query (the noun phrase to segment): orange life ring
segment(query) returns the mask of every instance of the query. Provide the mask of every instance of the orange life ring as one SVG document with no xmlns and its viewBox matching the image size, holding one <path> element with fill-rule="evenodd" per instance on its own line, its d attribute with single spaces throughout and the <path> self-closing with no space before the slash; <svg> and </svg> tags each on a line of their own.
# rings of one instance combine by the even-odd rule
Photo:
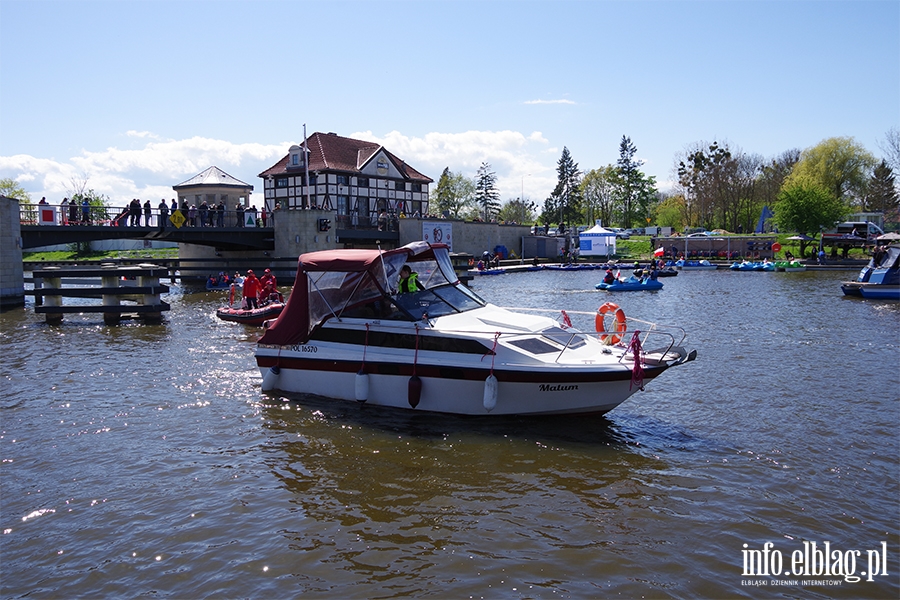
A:
<svg viewBox="0 0 900 600">
<path fill-rule="evenodd" d="M 624 311 L 617 305 L 611 302 L 608 302 L 599 307 L 595 320 L 595 327 L 597 332 L 601 334 L 600 338 L 602 342 L 612 345 L 620 342 L 622 338 L 622 334 L 627 330 L 626 317 Z M 604 333 L 607 331 L 604 324 L 605 314 L 612 312 L 614 321 L 614 328 L 609 330 L 616 333 Z"/>
</svg>

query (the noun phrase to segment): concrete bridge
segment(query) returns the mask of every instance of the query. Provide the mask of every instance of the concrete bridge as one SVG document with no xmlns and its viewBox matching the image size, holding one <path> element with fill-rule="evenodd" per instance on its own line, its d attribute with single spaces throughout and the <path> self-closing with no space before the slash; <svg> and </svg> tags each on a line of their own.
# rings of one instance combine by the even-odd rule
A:
<svg viewBox="0 0 900 600">
<path fill-rule="evenodd" d="M 70 225 L 23 225 L 21 227 L 22 250 L 27 250 L 47 246 L 104 240 L 132 239 L 184 243 L 206 246 L 211 246 L 225 250 L 255 250 L 272 251 L 274 247 L 274 227 L 186 227 L 176 228 L 172 226 L 162 230 L 157 227 L 134 226 Z"/>
<path fill-rule="evenodd" d="M 52 205 L 29 205 L 20 211 L 21 248 L 25 250 L 56 245 L 122 239 L 160 241 L 211 247 L 219 251 L 260 251 L 271 252 L 275 250 L 276 220 L 291 220 L 286 213 L 270 213 L 266 219 L 245 219 L 248 214 L 235 211 L 219 211 L 212 213 L 202 222 L 199 216 L 189 219 L 180 218 L 181 227 L 177 227 L 167 218 L 163 229 L 158 226 L 162 218 L 155 207 L 149 214 L 142 212 L 134 225 L 129 225 L 130 221 L 126 208 L 106 207 L 92 207 L 83 214 L 80 207 L 70 213 Z M 315 211 L 312 221 L 315 226 L 312 231 L 322 232 L 319 222 L 325 219 L 328 224 L 324 231 L 346 243 L 372 244 L 378 241 L 388 244 L 395 244 L 399 238 L 397 220 L 393 219 L 383 231 L 374 223 L 357 223 L 348 216 L 336 214 L 330 211 Z M 281 233 L 284 237 L 290 228 L 281 227 Z"/>
</svg>

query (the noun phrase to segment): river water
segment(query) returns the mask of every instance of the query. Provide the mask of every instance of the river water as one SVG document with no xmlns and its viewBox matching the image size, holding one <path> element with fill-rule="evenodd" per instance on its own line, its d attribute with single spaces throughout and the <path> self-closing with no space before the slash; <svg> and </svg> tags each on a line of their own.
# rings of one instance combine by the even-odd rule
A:
<svg viewBox="0 0 900 600">
<path fill-rule="evenodd" d="M 222 294 L 171 292 L 163 324 L 106 326 L 98 315 L 68 315 L 61 326 L 47 326 L 31 306 L 0 315 L 2 362 L 0 593 L 4 598 L 93 597 L 563 598 L 900 597 L 900 304 L 842 297 L 838 283 L 853 272 L 760 273 L 688 272 L 664 280 L 663 291 L 613 295 L 592 289 L 601 272 L 539 272 L 476 278 L 472 287 L 494 304 L 590 311 L 612 299 L 630 315 L 683 326 L 699 360 L 666 373 L 604 417 L 471 419 L 392 411 L 310 397 L 264 396 L 252 355 L 259 330 L 215 319 Z M 831 576 L 821 575 L 812 543 L 820 554 L 827 545 Z"/>
</svg>

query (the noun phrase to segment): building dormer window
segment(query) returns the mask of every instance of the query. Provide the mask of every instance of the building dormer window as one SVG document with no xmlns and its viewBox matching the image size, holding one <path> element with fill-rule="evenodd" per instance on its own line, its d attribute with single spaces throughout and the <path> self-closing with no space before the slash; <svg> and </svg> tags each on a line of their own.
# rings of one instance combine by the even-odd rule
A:
<svg viewBox="0 0 900 600">
<path fill-rule="evenodd" d="M 348 175 L 339 175 L 341 174 L 337 175 L 337 184 L 348 185 L 350 184 L 350 176 Z"/>
<path fill-rule="evenodd" d="M 304 168 L 306 165 L 305 158 L 305 154 L 302 147 L 298 145 L 292 145 L 289 151 L 289 157 L 287 165 L 288 169 L 295 169 Z"/>
<path fill-rule="evenodd" d="M 422 190 L 422 184 L 420 183 L 412 183 L 411 186 L 411 191 L 416 192 L 421 192 Z"/>
<path fill-rule="evenodd" d="M 284 188 L 288 187 L 288 178 L 286 177 L 277 177 L 275 180 L 275 187 L 278 188 Z"/>
<path fill-rule="evenodd" d="M 367 177 L 358 177 L 358 186 L 361 187 L 369 187 L 369 178 Z"/>
</svg>

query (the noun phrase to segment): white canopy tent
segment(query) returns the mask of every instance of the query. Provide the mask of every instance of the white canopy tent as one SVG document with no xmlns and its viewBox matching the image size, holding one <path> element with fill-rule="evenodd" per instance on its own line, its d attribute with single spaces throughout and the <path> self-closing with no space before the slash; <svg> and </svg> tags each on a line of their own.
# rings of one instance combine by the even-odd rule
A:
<svg viewBox="0 0 900 600">
<path fill-rule="evenodd" d="M 579 250 L 581 256 L 609 256 L 616 253 L 616 237 L 615 232 L 608 230 L 598 224 L 593 227 L 583 232 L 579 236 Z"/>
</svg>

